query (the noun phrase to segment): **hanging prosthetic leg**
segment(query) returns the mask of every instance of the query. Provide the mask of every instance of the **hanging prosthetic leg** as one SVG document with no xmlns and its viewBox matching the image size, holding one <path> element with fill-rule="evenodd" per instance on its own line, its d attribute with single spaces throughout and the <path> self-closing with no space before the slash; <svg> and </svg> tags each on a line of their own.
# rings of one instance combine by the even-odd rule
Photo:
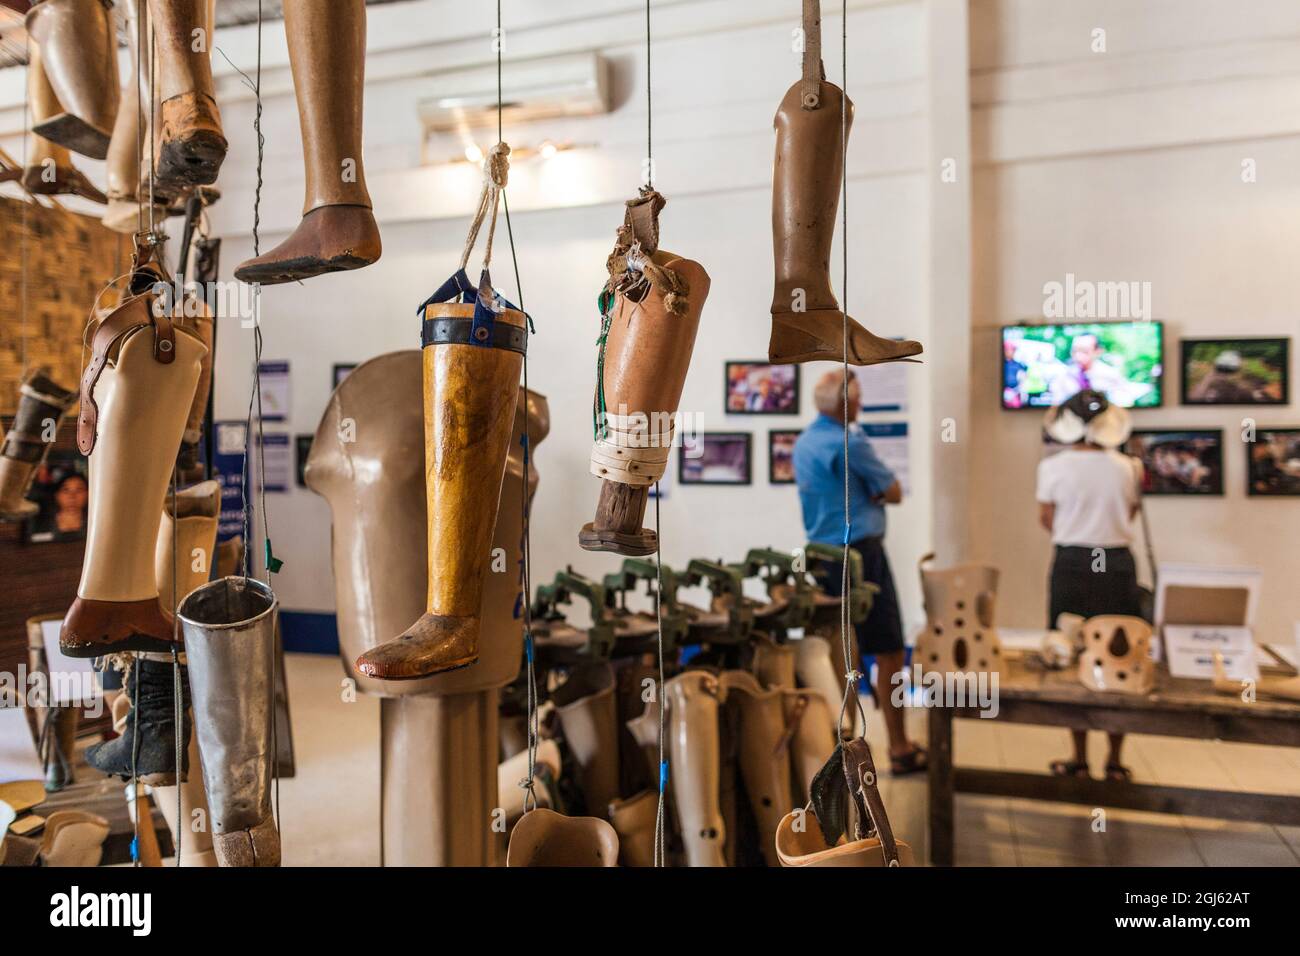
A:
<svg viewBox="0 0 1300 956">
<path fill-rule="evenodd" d="M 211 837 L 218 864 L 223 867 L 278 866 L 280 862 L 280 839 L 270 804 L 274 754 L 272 742 L 274 703 L 273 677 L 277 603 L 271 588 L 253 579 L 231 577 L 206 584 L 189 594 L 177 611 L 183 625 L 199 750 L 202 756 L 204 786 L 211 811 Z"/>
<path fill-rule="evenodd" d="M 325 273 L 361 268 L 374 262 L 381 256 L 381 241 L 365 182 L 362 158 L 362 111 L 366 33 L 365 0 L 332 0 L 327 5 L 306 0 L 284 0 L 285 27 L 300 118 L 306 175 L 306 198 L 302 222 L 286 240 L 266 254 L 243 263 L 234 274 L 243 282 L 269 284 L 301 280 Z"/>
<path fill-rule="evenodd" d="M 398 638 L 365 651 L 357 660 L 357 668 L 367 676 L 389 680 L 418 678 L 471 665 L 477 661 L 484 576 L 487 570 L 519 388 L 519 377 L 527 341 L 526 316 L 494 291 L 488 269 L 500 190 L 506 185 L 509 147 L 498 143 L 485 163 L 487 177 L 459 270 L 421 306 L 425 411 L 425 464 L 428 530 L 428 600 L 426 613 Z M 483 271 L 477 289 L 469 280 L 464 268 L 484 217 L 491 213 Z"/>
<path fill-rule="evenodd" d="M 0 520 L 21 520 L 34 516 L 39 510 L 38 505 L 25 497 L 35 472 L 40 465 L 57 432 L 61 418 L 76 399 L 76 393 L 63 389 L 38 370 L 29 374 L 20 387 L 20 400 L 13 424 L 0 446 Z"/>
<path fill-rule="evenodd" d="M 657 536 L 642 525 L 649 489 L 664 474 L 674 435 L 674 421 L 710 281 L 701 264 L 659 249 L 658 215 L 666 201 L 658 192 L 643 188 L 641 196 L 628 202 L 625 220 L 607 264 L 611 276 L 601 297 L 604 323 L 595 408 L 597 438 L 591 454 L 591 473 L 603 479 L 595 520 L 581 529 L 578 544 L 587 551 L 609 551 L 628 556 L 646 556 L 658 550 Z"/>
<path fill-rule="evenodd" d="M 26 15 L 26 26 L 34 45 L 41 48 L 48 76 L 60 107 L 54 112 L 35 117 L 32 132 L 73 151 L 98 160 L 106 157 L 118 107 L 119 87 L 112 5 L 104 0 L 39 0 Z"/>
<path fill-rule="evenodd" d="M 40 46 L 32 42 L 27 71 L 29 101 L 33 119 L 33 142 L 21 175 L 21 183 L 28 192 L 37 195 L 75 195 L 103 205 L 107 198 L 86 176 L 73 166 L 71 156 L 67 148 L 39 134 L 36 130 L 47 128 L 49 119 L 65 115 L 47 76 Z"/>
<path fill-rule="evenodd" d="M 852 122 L 853 106 L 841 89 L 824 79 L 821 58 L 820 0 L 804 0 L 803 25 L 805 38 L 802 79 L 791 87 L 780 104 L 774 123 L 777 132 L 772 213 L 776 279 L 771 309 L 772 319 L 769 360 L 777 364 L 844 360 L 844 315 L 831 289 L 829 264 L 842 179 L 844 139 Z M 919 342 L 882 339 L 848 318 L 848 363 L 861 366 L 903 359 L 923 351 Z"/>
<path fill-rule="evenodd" d="M 152 259 L 154 249 L 139 247 L 125 300 L 99 322 L 92 334 L 90 360 L 82 380 L 78 433 L 79 450 L 90 458 L 90 501 L 83 571 L 76 598 L 64 619 L 59 642 L 64 653 L 74 657 L 90 657 L 128 650 L 168 652 L 174 647 L 173 624 L 162 611 L 155 574 L 154 557 L 164 498 L 206 348 L 197 337 L 168 317 L 153 284 L 167 281 Z"/>
<path fill-rule="evenodd" d="M 215 183 L 227 150 L 227 142 L 222 132 L 220 114 L 215 100 L 210 58 L 213 32 L 212 6 L 208 0 L 147 0 L 156 36 L 160 111 L 156 174 L 159 181 L 178 187 Z"/>
<path fill-rule="evenodd" d="M 721 867 L 726 865 L 724 850 L 726 831 L 719 802 L 720 784 L 719 701 L 720 689 L 717 679 L 706 671 L 691 669 L 666 682 L 667 702 L 669 706 L 669 738 L 670 784 L 687 858 L 687 865 L 693 867 Z"/>
</svg>

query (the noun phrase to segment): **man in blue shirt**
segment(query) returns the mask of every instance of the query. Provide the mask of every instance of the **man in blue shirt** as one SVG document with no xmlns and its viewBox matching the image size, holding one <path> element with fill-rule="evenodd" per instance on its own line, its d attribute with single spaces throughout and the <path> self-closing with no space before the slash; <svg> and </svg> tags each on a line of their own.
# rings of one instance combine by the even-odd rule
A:
<svg viewBox="0 0 1300 956">
<path fill-rule="evenodd" d="M 847 449 L 850 530 L 849 540 L 862 557 L 865 579 L 880 588 L 867 618 L 855 626 L 859 653 L 875 655 L 878 667 L 876 697 L 888 731 L 892 772 L 897 775 L 920 771 L 926 768 L 925 751 L 906 738 L 902 711 L 892 705 L 893 676 L 904 667 L 904 639 L 897 595 L 883 543 L 886 526 L 885 505 L 902 502 L 901 486 L 890 469 L 878 457 L 858 425 L 849 423 Z M 845 373 L 841 368 L 827 373 L 818 381 L 813 398 L 820 415 L 801 435 L 794 446 L 793 461 L 808 541 L 841 546 L 845 535 Z M 857 376 L 848 375 L 848 411 L 852 420 L 861 404 Z M 834 570 L 822 584 L 830 594 L 840 595 L 841 573 Z"/>
</svg>

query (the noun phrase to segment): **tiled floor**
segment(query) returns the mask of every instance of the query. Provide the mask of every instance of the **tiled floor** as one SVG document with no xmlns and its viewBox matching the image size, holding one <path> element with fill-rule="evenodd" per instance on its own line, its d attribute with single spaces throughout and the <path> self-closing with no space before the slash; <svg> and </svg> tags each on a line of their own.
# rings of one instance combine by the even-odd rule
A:
<svg viewBox="0 0 1300 956">
<path fill-rule="evenodd" d="M 1300 865 L 1300 829 L 1111 810 L 1094 824 L 1094 809 L 1013 799 L 958 796 L 956 805 L 958 865 L 1190 865 Z M 289 865 L 378 865 L 378 704 L 373 698 L 344 701 L 342 668 L 335 658 L 292 654 L 287 661 L 298 772 L 281 790 L 285 861 Z M 1137 782 L 1288 793 L 1300 798 L 1300 750 L 1151 737 L 1131 737 L 1124 753 Z M 955 733 L 956 760 L 963 765 L 1035 771 L 1068 751 L 1068 737 L 1063 731 L 985 721 L 959 721 Z M 896 832 L 914 846 L 919 860 L 926 856 L 926 792 L 924 775 L 894 781 L 886 776 L 881 786 Z M 870 739 L 878 753 L 884 747 L 880 716 L 869 709 Z M 911 710 L 908 720 L 915 738 L 924 741 L 924 714 Z M 1092 764 L 1099 767 L 1105 758 L 1103 738 L 1097 733 L 1091 741 Z"/>
</svg>

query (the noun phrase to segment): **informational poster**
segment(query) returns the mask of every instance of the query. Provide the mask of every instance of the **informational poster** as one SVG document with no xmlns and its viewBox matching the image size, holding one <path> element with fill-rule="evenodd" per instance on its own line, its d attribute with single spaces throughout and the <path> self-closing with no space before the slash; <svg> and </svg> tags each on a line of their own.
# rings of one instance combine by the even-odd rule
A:
<svg viewBox="0 0 1300 956">
<path fill-rule="evenodd" d="M 221 508 L 218 529 L 218 541 L 225 541 L 244 534 L 243 498 L 247 475 L 246 446 L 246 423 L 242 421 L 226 421 L 214 423 L 215 437 L 214 476 L 221 486 Z"/>
<path fill-rule="evenodd" d="M 854 368 L 859 381 L 861 397 L 861 413 L 900 413 L 906 411 L 907 395 L 906 363 L 889 362 L 878 365 Z"/>
<path fill-rule="evenodd" d="M 910 494 L 910 459 L 907 422 L 882 422 L 880 423 L 860 423 L 861 428 L 871 444 L 874 451 L 884 464 L 892 470 L 899 483 L 905 496 Z"/>
<path fill-rule="evenodd" d="M 288 360 L 260 362 L 259 367 L 262 420 L 270 422 L 283 422 L 289 419 L 291 405 L 290 366 Z"/>
<path fill-rule="evenodd" d="M 295 480 L 294 450 L 289 434 L 269 433 L 261 437 L 262 470 L 258 478 L 264 477 L 264 490 L 269 493 L 281 493 L 289 491 Z"/>
<path fill-rule="evenodd" d="M 1216 626 L 1166 625 L 1163 630 L 1165 649 L 1170 674 L 1176 677 L 1210 679 L 1214 677 L 1214 658 L 1216 653 L 1221 655 L 1226 676 L 1234 680 L 1258 680 L 1259 674 L 1258 663 L 1251 629 L 1243 626 Z"/>
</svg>

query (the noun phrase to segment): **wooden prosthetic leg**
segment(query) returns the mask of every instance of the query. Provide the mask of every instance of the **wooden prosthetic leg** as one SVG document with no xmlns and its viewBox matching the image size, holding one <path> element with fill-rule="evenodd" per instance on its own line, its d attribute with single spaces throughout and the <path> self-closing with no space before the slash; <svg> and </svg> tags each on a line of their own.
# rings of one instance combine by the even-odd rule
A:
<svg viewBox="0 0 1300 956">
<path fill-rule="evenodd" d="M 156 38 L 160 108 L 156 170 L 158 180 L 179 187 L 214 184 L 227 151 L 227 142 L 222 131 L 220 115 L 215 99 L 211 63 L 214 22 L 213 4 L 208 0 L 147 0 Z"/>
</svg>

